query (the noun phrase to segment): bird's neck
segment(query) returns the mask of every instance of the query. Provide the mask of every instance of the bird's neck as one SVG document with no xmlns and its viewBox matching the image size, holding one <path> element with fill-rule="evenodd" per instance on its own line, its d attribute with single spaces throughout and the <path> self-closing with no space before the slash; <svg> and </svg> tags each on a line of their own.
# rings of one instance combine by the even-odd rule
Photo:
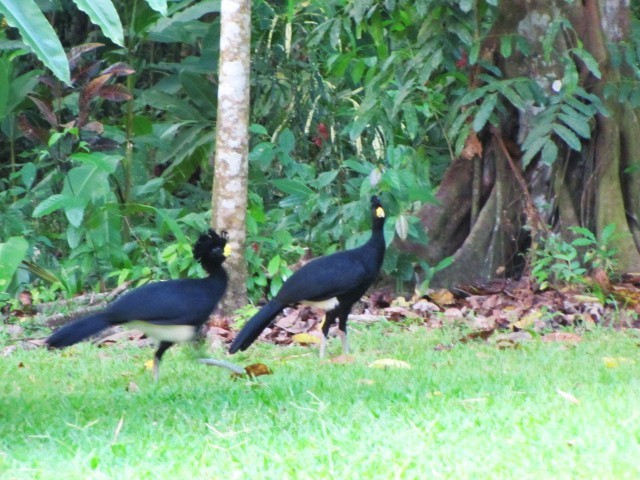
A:
<svg viewBox="0 0 640 480">
<path fill-rule="evenodd" d="M 384 249 L 384 218 L 379 218 L 374 215 L 372 221 L 372 232 L 371 237 L 369 241 L 382 242 Z"/>
<path fill-rule="evenodd" d="M 210 268 L 207 268 L 207 266 L 203 266 L 204 267 L 206 272 L 207 272 L 208 278 L 217 280 L 224 279 L 226 280 L 227 276 L 227 274 L 224 268 L 220 265 L 215 265 L 217 266 L 208 266 Z"/>
<path fill-rule="evenodd" d="M 383 227 L 384 223 L 384 219 L 374 217 L 373 220 L 371 236 L 367 243 L 365 245 L 369 248 L 374 250 L 377 259 L 381 264 L 384 253 L 386 247 L 385 243 Z"/>
</svg>

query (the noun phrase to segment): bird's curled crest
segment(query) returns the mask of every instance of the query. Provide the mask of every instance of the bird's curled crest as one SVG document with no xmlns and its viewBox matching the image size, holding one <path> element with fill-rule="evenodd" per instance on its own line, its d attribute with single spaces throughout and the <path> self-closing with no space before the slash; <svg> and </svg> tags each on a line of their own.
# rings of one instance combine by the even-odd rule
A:
<svg viewBox="0 0 640 480">
<path fill-rule="evenodd" d="M 193 256 L 203 267 L 207 272 L 211 273 L 211 269 L 219 266 L 230 253 L 227 243 L 228 236 L 226 231 L 221 231 L 219 235 L 214 229 L 211 229 L 201 234 L 193 247 Z"/>
</svg>

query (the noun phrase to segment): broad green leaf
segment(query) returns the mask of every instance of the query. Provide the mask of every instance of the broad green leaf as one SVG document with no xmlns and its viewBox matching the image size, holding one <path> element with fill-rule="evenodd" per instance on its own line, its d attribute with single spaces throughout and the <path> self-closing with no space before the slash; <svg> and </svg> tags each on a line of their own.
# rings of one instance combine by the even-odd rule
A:
<svg viewBox="0 0 640 480">
<path fill-rule="evenodd" d="M 506 86 L 500 90 L 500 94 L 501 92 L 513 106 L 520 110 L 526 110 L 526 103 L 524 99 L 513 89 L 509 86 Z"/>
<path fill-rule="evenodd" d="M 473 129 L 477 132 L 481 131 L 487 122 L 496 105 L 497 101 L 497 94 L 490 94 L 484 101 L 478 110 L 475 116 L 473 123 Z"/>
<path fill-rule="evenodd" d="M 550 165 L 554 163 L 557 158 L 558 154 L 558 149 L 554 141 L 550 140 L 545 143 L 544 147 L 541 154 L 541 159 L 545 164 Z"/>
<path fill-rule="evenodd" d="M 15 272 L 24 258 L 25 258 L 28 247 L 28 243 L 23 237 L 10 237 L 6 242 L 0 244 L 0 291 L 4 291 L 11 282 L 12 279 Z"/>
<path fill-rule="evenodd" d="M 307 185 L 300 181 L 288 179 L 277 179 L 272 182 L 274 186 L 283 192 L 292 195 L 296 195 L 305 198 L 314 193 Z"/>
<path fill-rule="evenodd" d="M 510 57 L 512 52 L 512 36 L 510 35 L 505 35 L 500 38 L 500 52 L 503 57 L 506 58 Z"/>
<path fill-rule="evenodd" d="M 526 148 L 522 145 L 525 150 L 524 155 L 522 159 L 522 167 L 526 168 L 537 153 L 545 146 L 547 142 L 551 141 L 549 136 L 545 136 L 541 137 L 538 137 L 535 141 L 529 142 Z"/>
<path fill-rule="evenodd" d="M 10 60 L 3 56 L 0 60 L 0 120 L 4 119 L 9 110 L 8 105 L 9 101 L 10 79 L 12 72 L 12 66 Z"/>
<path fill-rule="evenodd" d="M 487 91 L 487 87 L 482 87 L 478 88 L 475 88 L 466 93 L 459 101 L 459 105 L 466 105 L 472 103 L 486 95 Z"/>
<path fill-rule="evenodd" d="M 249 127 L 249 131 L 252 133 L 262 135 L 267 135 L 268 133 L 267 129 L 262 125 L 258 124 L 251 124 Z"/>
<path fill-rule="evenodd" d="M 572 50 L 573 54 L 580 58 L 587 68 L 596 78 L 600 79 L 602 75 L 597 61 L 595 59 L 587 50 L 580 48 L 576 48 Z"/>
<path fill-rule="evenodd" d="M 78 228 L 81 226 L 84 215 L 84 212 L 86 204 L 76 205 L 69 207 L 65 207 L 65 214 L 72 228 Z M 68 244 L 71 246 L 71 243 Z"/>
<path fill-rule="evenodd" d="M 159 105 L 169 113 L 178 118 L 173 120 L 187 120 L 184 122 L 175 122 L 178 127 L 194 121 L 203 123 L 207 121 L 197 108 L 196 108 L 187 101 L 176 96 L 157 90 L 146 90 L 141 94 L 140 99 L 142 103 L 155 108 Z"/>
<path fill-rule="evenodd" d="M 593 232 L 591 232 L 588 228 L 577 226 L 571 226 L 573 227 L 568 228 L 573 232 L 589 239 L 594 243 L 596 243 L 596 238 Z"/>
<path fill-rule="evenodd" d="M 67 229 L 67 242 L 70 248 L 73 249 L 77 248 L 80 243 L 82 230 L 70 224 Z"/>
<path fill-rule="evenodd" d="M 20 171 L 20 175 L 22 180 L 23 185 L 28 189 L 30 188 L 35 180 L 37 173 L 37 168 L 33 163 L 29 162 L 23 165 Z"/>
<path fill-rule="evenodd" d="M 613 236 L 614 236 L 616 228 L 615 224 L 612 223 L 605 226 L 602 231 L 600 237 L 601 243 L 605 244 L 610 241 Z"/>
<path fill-rule="evenodd" d="M 80 199 L 83 201 L 70 206 L 84 206 L 91 199 L 101 197 L 112 191 L 108 181 L 108 173 L 103 170 L 99 167 L 94 165 L 83 165 L 74 168 L 69 171 L 66 176 L 62 194 L 68 197 Z"/>
<path fill-rule="evenodd" d="M 169 28 L 177 25 L 183 28 L 185 28 L 181 25 L 198 19 L 204 15 L 211 13 L 215 13 L 220 12 L 221 0 L 204 0 L 178 11 L 174 11 L 177 7 L 172 7 L 172 14 L 170 16 L 162 18 L 149 30 L 152 34 L 158 34 Z M 181 7 L 185 3 L 179 2 L 177 6 Z M 152 39 L 156 36 L 152 35 Z"/>
<path fill-rule="evenodd" d="M 429 81 L 433 73 L 437 68 L 441 66 L 443 59 L 443 53 L 442 49 L 437 49 L 427 58 L 423 65 L 418 79 L 421 84 Z"/>
<path fill-rule="evenodd" d="M 464 13 L 468 13 L 473 7 L 475 2 L 472 0 L 459 0 L 459 7 Z"/>
<path fill-rule="evenodd" d="M 586 104 L 582 102 L 578 99 L 574 97 L 567 97 L 561 108 L 562 111 L 569 115 L 574 115 L 581 114 L 587 117 L 593 116 L 597 111 L 596 107 L 590 104 Z"/>
<path fill-rule="evenodd" d="M 209 111 L 209 116 L 213 117 L 216 115 L 217 107 L 217 98 L 212 83 L 205 78 L 207 77 L 186 71 L 184 71 L 179 74 L 180 81 L 193 104 L 198 105 L 201 110 Z"/>
<path fill-rule="evenodd" d="M 92 0 L 74 0 L 78 8 L 87 14 L 92 23 L 100 28 L 103 34 L 119 46 L 124 46 L 124 35 L 121 21 L 115 8 L 111 0 L 102 0 L 98 1 Z"/>
<path fill-rule="evenodd" d="M 182 230 L 178 224 L 174 219 L 161 209 L 150 207 L 156 214 L 162 218 L 176 238 L 179 243 L 187 243 L 187 240 Z"/>
<path fill-rule="evenodd" d="M 94 152 L 92 153 L 76 153 L 71 156 L 72 159 L 81 163 L 94 166 L 104 172 L 113 173 L 117 170 L 119 163 L 122 159 L 122 156 L 118 155 L 110 155 L 99 152 Z"/>
<path fill-rule="evenodd" d="M 10 83 L 9 98 L 7 109 L 10 113 L 26 98 L 28 94 L 32 92 L 39 82 L 39 78 L 43 72 L 42 70 L 33 69 L 31 71 L 12 79 Z"/>
<path fill-rule="evenodd" d="M 403 107 L 403 116 L 407 130 L 408 134 L 411 139 L 415 139 L 418 132 L 419 127 L 419 123 L 415 108 L 411 103 L 406 103 Z"/>
<path fill-rule="evenodd" d="M 147 4 L 154 10 L 165 16 L 167 15 L 167 0 L 146 0 Z"/>
<path fill-rule="evenodd" d="M 36 55 L 59 79 L 68 84 L 70 83 L 70 72 L 67 57 L 56 33 L 34 0 L 0 0 L 0 10 L 9 25 L 18 29 L 23 41 Z"/>
<path fill-rule="evenodd" d="M 338 170 L 334 170 L 321 173 L 315 181 L 314 185 L 317 189 L 321 189 L 332 183 L 335 179 L 339 172 Z"/>
<path fill-rule="evenodd" d="M 288 154 L 292 152 L 295 147 L 295 137 L 292 131 L 288 128 L 283 130 L 279 136 L 278 142 L 280 147 L 282 151 Z"/>
<path fill-rule="evenodd" d="M 396 219 L 395 226 L 398 237 L 402 240 L 406 240 L 408 236 L 408 221 L 405 215 L 400 214 Z"/>
<path fill-rule="evenodd" d="M 364 99 L 358 108 L 353 121 L 349 128 L 349 134 L 352 141 L 355 141 L 369 124 L 375 112 L 375 108 L 378 101 L 378 92 L 373 93 L 367 93 Z"/>
<path fill-rule="evenodd" d="M 60 194 L 54 194 L 44 200 L 34 208 L 32 215 L 33 217 L 38 218 L 51 213 L 57 210 L 64 208 L 72 203 L 72 198 L 66 195 Z"/>
<path fill-rule="evenodd" d="M 591 240 L 586 238 L 577 238 L 571 242 L 571 245 L 578 246 L 589 246 L 594 244 L 595 243 Z"/>
<path fill-rule="evenodd" d="M 579 151 L 581 150 L 581 143 L 578 137 L 570 130 L 564 126 L 556 123 L 553 127 L 553 131 L 571 148 L 574 150 Z"/>
<path fill-rule="evenodd" d="M 448 267 L 453 264 L 454 260 L 454 256 L 448 256 L 450 257 L 446 257 L 439 262 L 433 269 L 436 273 Z"/>
<path fill-rule="evenodd" d="M 364 175 L 369 175 L 372 170 L 373 170 L 374 166 L 366 161 L 362 161 L 353 159 L 348 159 L 343 162 L 344 166 L 348 168 Z"/>
<path fill-rule="evenodd" d="M 279 255 L 275 255 L 269 262 L 267 268 L 268 273 L 270 276 L 274 276 L 278 271 L 281 263 L 281 258 Z"/>
<path fill-rule="evenodd" d="M 477 61 L 479 56 L 480 48 L 480 43 L 475 41 L 470 50 L 468 60 L 470 65 L 474 65 Z"/>
<path fill-rule="evenodd" d="M 565 113 L 560 113 L 557 117 L 561 120 L 574 132 L 582 137 L 586 139 L 590 138 L 591 134 L 591 129 L 587 120 L 584 116 L 578 114 L 574 115 L 569 115 Z"/>
</svg>

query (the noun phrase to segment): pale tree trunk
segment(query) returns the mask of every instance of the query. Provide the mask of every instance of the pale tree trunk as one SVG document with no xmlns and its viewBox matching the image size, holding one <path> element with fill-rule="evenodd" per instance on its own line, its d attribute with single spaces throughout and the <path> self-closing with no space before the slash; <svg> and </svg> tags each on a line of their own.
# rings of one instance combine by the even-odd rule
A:
<svg viewBox="0 0 640 480">
<path fill-rule="evenodd" d="M 212 200 L 212 226 L 217 230 L 226 230 L 229 235 L 229 243 L 232 249 L 232 256 L 226 260 L 226 267 L 229 274 L 229 287 L 221 306 L 223 314 L 245 305 L 247 301 L 246 280 L 247 271 L 244 253 L 246 233 L 248 158 L 249 87 L 250 69 L 250 24 L 251 4 L 250 0 L 221 0 L 221 30 L 218 99 L 216 146 Z"/>
</svg>

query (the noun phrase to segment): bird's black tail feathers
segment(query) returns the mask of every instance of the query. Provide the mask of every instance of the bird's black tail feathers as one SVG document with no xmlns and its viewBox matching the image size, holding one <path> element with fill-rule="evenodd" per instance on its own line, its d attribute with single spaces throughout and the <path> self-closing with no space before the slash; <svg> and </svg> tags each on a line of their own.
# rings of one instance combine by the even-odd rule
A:
<svg viewBox="0 0 640 480">
<path fill-rule="evenodd" d="M 108 322 L 108 314 L 101 312 L 73 322 L 61 328 L 51 335 L 46 341 L 47 345 L 56 348 L 61 348 L 69 346 L 81 341 L 111 326 L 111 323 Z"/>
<path fill-rule="evenodd" d="M 235 353 L 239 350 L 243 350 L 247 349 L 278 314 L 284 309 L 284 305 L 274 300 L 268 303 L 255 315 L 254 315 L 238 334 L 234 340 L 229 350 L 231 354 Z"/>
</svg>

